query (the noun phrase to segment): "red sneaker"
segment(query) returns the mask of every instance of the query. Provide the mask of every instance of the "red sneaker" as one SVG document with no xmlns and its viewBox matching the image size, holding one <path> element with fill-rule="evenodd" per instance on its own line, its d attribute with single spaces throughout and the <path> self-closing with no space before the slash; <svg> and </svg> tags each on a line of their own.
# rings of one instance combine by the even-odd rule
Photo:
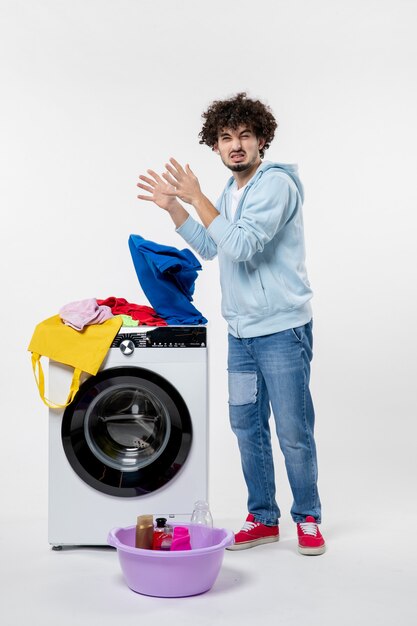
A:
<svg viewBox="0 0 417 626">
<path fill-rule="evenodd" d="M 317 524 L 315 518 L 311 516 L 306 516 L 305 522 L 297 523 L 298 543 L 298 549 L 301 554 L 308 555 L 319 555 L 325 552 L 326 547 L 324 539 L 320 532 Z"/>
<path fill-rule="evenodd" d="M 248 514 L 248 515 L 244 524 L 239 532 L 235 534 L 235 543 L 227 548 L 229 550 L 238 550 L 251 548 L 259 545 L 279 541 L 279 529 L 278 525 L 271 526 L 267 526 L 255 521 L 253 514 Z"/>
</svg>

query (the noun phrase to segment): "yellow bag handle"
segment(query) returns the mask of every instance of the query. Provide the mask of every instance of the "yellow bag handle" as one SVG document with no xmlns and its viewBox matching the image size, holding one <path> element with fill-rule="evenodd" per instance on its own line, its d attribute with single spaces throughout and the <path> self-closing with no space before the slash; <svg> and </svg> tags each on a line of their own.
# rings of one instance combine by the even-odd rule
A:
<svg viewBox="0 0 417 626">
<path fill-rule="evenodd" d="M 41 355 L 32 352 L 32 366 L 35 379 L 41 399 L 49 408 L 58 409 L 67 407 L 73 400 L 79 389 L 80 383 L 81 370 L 75 367 L 68 397 L 65 404 L 57 404 L 49 400 L 45 396 L 45 386 L 43 369 L 40 361 Z"/>
</svg>

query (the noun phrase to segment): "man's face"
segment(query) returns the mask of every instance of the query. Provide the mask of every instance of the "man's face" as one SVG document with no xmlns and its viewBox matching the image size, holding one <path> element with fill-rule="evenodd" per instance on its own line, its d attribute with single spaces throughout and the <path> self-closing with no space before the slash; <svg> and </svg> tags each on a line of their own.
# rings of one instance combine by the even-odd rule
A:
<svg viewBox="0 0 417 626">
<path fill-rule="evenodd" d="M 260 163 L 260 151 L 265 143 L 262 138 L 257 138 L 250 127 L 246 125 L 240 125 L 237 129 L 225 128 L 219 131 L 217 143 L 213 147 L 214 151 L 219 154 L 225 166 L 233 171 L 238 172 L 247 170 Z"/>
</svg>

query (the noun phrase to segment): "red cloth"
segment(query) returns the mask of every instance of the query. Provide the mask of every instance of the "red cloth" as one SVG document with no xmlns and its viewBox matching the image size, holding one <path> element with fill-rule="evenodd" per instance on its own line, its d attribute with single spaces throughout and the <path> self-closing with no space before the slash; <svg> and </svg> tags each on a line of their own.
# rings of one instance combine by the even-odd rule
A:
<svg viewBox="0 0 417 626">
<path fill-rule="evenodd" d="M 127 302 L 124 298 L 109 297 L 104 300 L 97 300 L 98 306 L 109 306 L 114 316 L 115 315 L 122 314 L 129 315 L 134 319 L 139 321 L 140 325 L 157 326 L 166 326 L 168 325 L 166 321 L 157 315 L 154 309 L 148 306 L 131 303 Z"/>
</svg>

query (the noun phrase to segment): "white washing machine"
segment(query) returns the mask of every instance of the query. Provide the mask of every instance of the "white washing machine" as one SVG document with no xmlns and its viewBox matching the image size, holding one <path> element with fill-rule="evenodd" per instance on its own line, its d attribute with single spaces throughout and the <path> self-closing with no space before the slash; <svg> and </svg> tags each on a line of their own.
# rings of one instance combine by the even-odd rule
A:
<svg viewBox="0 0 417 626">
<path fill-rule="evenodd" d="M 138 515 L 147 513 L 182 521 L 189 520 L 195 500 L 208 498 L 207 342 L 205 326 L 184 326 L 122 328 L 116 337 L 97 376 L 86 376 L 73 402 L 66 410 L 49 410 L 49 543 L 57 547 L 65 545 L 106 545 L 108 532 L 112 527 L 134 525 Z M 62 399 L 68 392 L 72 370 L 64 365 L 49 361 L 49 398 Z"/>
</svg>

